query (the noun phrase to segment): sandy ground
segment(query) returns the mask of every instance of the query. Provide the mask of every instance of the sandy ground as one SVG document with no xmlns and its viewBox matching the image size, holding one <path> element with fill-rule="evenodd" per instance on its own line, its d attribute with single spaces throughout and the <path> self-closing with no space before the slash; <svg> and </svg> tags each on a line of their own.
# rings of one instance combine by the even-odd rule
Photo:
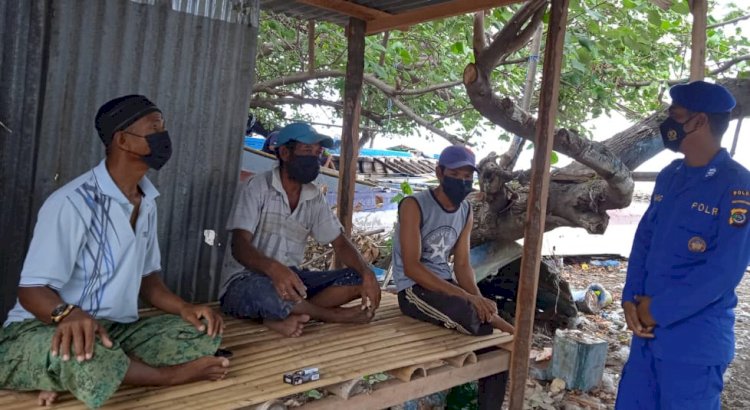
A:
<svg viewBox="0 0 750 410">
<path fill-rule="evenodd" d="M 620 306 L 620 296 L 625 278 L 626 262 L 622 260 L 617 267 L 597 267 L 579 258 L 567 259 L 562 273 L 574 289 L 584 288 L 592 283 L 599 283 L 612 293 L 614 299 L 611 305 L 603 309 L 597 314 L 580 314 L 579 329 L 608 341 L 609 351 L 604 380 L 601 387 L 586 394 L 565 391 L 555 392 L 555 386 L 547 382 L 539 382 L 530 378 L 527 389 L 527 409 L 565 409 L 572 410 L 589 408 L 608 409 L 614 408 L 614 400 L 621 370 L 627 357 L 630 334 L 625 327 L 624 315 Z M 737 291 L 740 302 L 736 311 L 737 318 L 736 329 L 737 351 L 736 358 L 725 375 L 725 388 L 721 405 L 725 409 L 750 409 L 750 326 L 750 274 L 746 276 Z M 534 342 L 535 349 L 539 351 L 552 346 L 552 338 L 543 334 L 536 334 Z"/>
</svg>

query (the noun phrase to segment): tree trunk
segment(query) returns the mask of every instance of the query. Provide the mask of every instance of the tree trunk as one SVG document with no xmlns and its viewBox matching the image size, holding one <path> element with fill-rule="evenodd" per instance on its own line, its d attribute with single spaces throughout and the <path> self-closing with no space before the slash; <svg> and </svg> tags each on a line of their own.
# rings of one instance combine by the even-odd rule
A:
<svg viewBox="0 0 750 410">
<path fill-rule="evenodd" d="M 593 234 L 603 234 L 608 226 L 609 217 L 606 210 L 625 208 L 631 203 L 634 185 L 630 172 L 663 150 L 658 125 L 666 116 L 666 107 L 603 142 L 589 141 L 571 130 L 560 129 L 555 132 L 554 150 L 573 158 L 576 162 L 553 173 L 550 182 L 545 231 L 564 226 L 580 227 Z M 531 35 L 537 28 L 547 7 L 546 0 L 530 0 L 520 9 L 494 38 L 490 45 L 486 44 L 484 33 L 473 33 L 475 63 L 469 64 L 464 71 L 463 81 L 472 105 L 487 119 L 511 133 L 533 142 L 537 120 L 519 107 L 509 98 L 496 95 L 490 82 L 492 72 L 499 63 L 527 43 Z M 470 197 L 474 213 L 474 223 L 471 240 L 472 248 L 488 242 L 511 243 L 523 237 L 527 206 L 530 171 L 509 172 L 498 163 L 499 156 L 493 152 L 479 163 L 481 194 Z M 577 312 L 568 287 L 556 270 L 545 264 L 541 270 L 537 305 L 545 314 L 540 315 L 551 328 L 566 325 Z M 497 275 L 484 278 L 479 285 L 485 295 L 497 297 L 499 308 L 512 317 L 518 283 L 520 259 L 499 268 Z M 732 79 L 719 81 L 728 88 L 739 101 L 733 113 L 735 117 L 750 112 L 741 108 L 750 106 L 750 79 Z M 474 30 L 483 30 L 482 15 L 475 15 Z"/>
</svg>

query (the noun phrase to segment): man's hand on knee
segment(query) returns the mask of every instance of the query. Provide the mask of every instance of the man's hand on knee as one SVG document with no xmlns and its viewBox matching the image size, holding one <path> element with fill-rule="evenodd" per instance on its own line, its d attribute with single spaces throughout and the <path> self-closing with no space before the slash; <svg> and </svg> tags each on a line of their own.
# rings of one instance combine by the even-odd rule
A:
<svg viewBox="0 0 750 410">
<path fill-rule="evenodd" d="M 223 334 L 224 328 L 223 318 L 213 309 L 204 305 L 199 305 L 185 304 L 180 311 L 180 315 L 182 319 L 192 324 L 198 331 L 202 332 L 206 331 L 207 335 L 213 338 Z M 205 319 L 207 323 L 205 326 L 201 321 L 201 319 Z"/>
<path fill-rule="evenodd" d="M 497 306 L 495 302 L 480 295 L 470 295 L 468 298 L 469 302 L 474 306 L 480 319 L 484 323 L 488 323 L 492 321 L 493 316 L 497 314 Z"/>
<path fill-rule="evenodd" d="M 51 349 L 51 353 L 54 357 L 60 355 L 64 361 L 69 360 L 72 351 L 75 355 L 77 361 L 82 362 L 93 358 L 95 342 L 95 338 L 99 337 L 105 347 L 110 348 L 114 345 L 106 331 L 92 316 L 79 308 L 75 308 L 72 312 L 59 323 L 52 339 Z"/>
<path fill-rule="evenodd" d="M 374 273 L 370 272 L 371 274 L 363 276 L 363 282 L 361 286 L 362 310 L 368 309 L 374 311 L 379 307 L 381 298 L 381 290 Z"/>
<path fill-rule="evenodd" d="M 307 298 L 306 290 L 307 290 L 304 284 L 296 273 L 282 264 L 276 263 L 273 268 L 268 270 L 266 273 L 272 281 L 274 287 L 281 298 L 288 301 L 298 302 Z"/>
</svg>

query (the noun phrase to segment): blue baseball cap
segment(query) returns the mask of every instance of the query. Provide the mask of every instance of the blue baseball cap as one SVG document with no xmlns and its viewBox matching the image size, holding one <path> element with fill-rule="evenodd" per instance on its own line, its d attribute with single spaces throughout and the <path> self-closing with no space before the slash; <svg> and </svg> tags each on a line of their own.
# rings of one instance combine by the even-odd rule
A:
<svg viewBox="0 0 750 410">
<path fill-rule="evenodd" d="M 694 112 L 713 113 L 727 113 L 732 111 L 736 104 L 735 99 L 729 91 L 723 86 L 702 81 L 694 81 L 689 83 L 676 85 L 670 88 L 670 94 L 673 103 Z"/>
<path fill-rule="evenodd" d="M 444 149 L 441 153 L 438 160 L 438 165 L 450 169 L 454 169 L 469 166 L 478 172 L 474 153 L 467 147 L 459 145 L 453 145 Z"/>
<path fill-rule="evenodd" d="M 268 135 L 267 139 L 269 147 L 276 148 L 278 143 L 277 142 L 279 131 L 273 131 Z"/>
<path fill-rule="evenodd" d="M 313 144 L 317 143 L 326 148 L 333 148 L 334 142 L 332 138 L 319 133 L 309 124 L 301 122 L 296 122 L 287 125 L 280 130 L 276 138 L 275 145 L 277 147 L 281 146 L 291 141 L 295 141 L 307 144 Z"/>
</svg>

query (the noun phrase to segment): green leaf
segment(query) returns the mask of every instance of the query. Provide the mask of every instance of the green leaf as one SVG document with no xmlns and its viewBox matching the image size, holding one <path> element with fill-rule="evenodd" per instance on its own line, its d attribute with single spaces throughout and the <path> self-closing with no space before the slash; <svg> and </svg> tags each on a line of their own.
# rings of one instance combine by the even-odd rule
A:
<svg viewBox="0 0 750 410">
<path fill-rule="evenodd" d="M 662 21 L 660 13 L 656 9 L 652 9 L 648 11 L 648 21 L 653 25 L 659 27 L 661 26 L 661 21 Z"/>
<path fill-rule="evenodd" d="M 559 162 L 559 158 L 557 153 L 554 151 L 552 151 L 551 154 L 550 160 L 550 164 L 553 165 L 557 164 Z"/>
<path fill-rule="evenodd" d="M 570 61 L 570 62 L 573 68 L 577 70 L 582 72 L 586 71 L 586 66 L 579 61 L 579 60 L 575 58 L 571 58 Z"/>
<path fill-rule="evenodd" d="M 413 61 L 412 57 L 408 50 L 405 49 L 405 48 L 401 48 L 399 52 L 402 61 L 406 64 L 411 64 Z"/>
<path fill-rule="evenodd" d="M 595 48 L 594 42 L 589 39 L 590 38 L 584 37 L 579 37 L 578 40 L 579 44 L 584 47 L 589 51 L 592 52 Z"/>
<path fill-rule="evenodd" d="M 578 60 L 583 64 L 587 66 L 591 63 L 592 59 L 592 55 L 591 54 L 587 49 L 583 48 L 582 48 L 577 51 Z"/>
<path fill-rule="evenodd" d="M 458 55 L 462 55 L 465 53 L 464 44 L 463 42 L 459 41 L 460 42 L 456 42 L 451 45 L 450 49 L 452 53 Z"/>
<path fill-rule="evenodd" d="M 594 9 L 587 9 L 586 12 L 593 20 L 600 21 L 604 20 L 604 16 L 600 13 Z"/>
<path fill-rule="evenodd" d="M 413 195 L 413 190 L 411 186 L 408 182 L 409 181 L 403 181 L 400 185 L 402 191 L 404 195 Z"/>
<path fill-rule="evenodd" d="M 687 15 L 690 14 L 690 8 L 688 2 L 688 0 L 675 0 L 671 8 L 674 11 L 678 13 L 683 15 Z"/>
<path fill-rule="evenodd" d="M 323 394 L 319 391 L 315 389 L 314 389 L 307 392 L 306 391 L 306 396 L 313 399 L 319 399 L 323 398 Z"/>
</svg>

